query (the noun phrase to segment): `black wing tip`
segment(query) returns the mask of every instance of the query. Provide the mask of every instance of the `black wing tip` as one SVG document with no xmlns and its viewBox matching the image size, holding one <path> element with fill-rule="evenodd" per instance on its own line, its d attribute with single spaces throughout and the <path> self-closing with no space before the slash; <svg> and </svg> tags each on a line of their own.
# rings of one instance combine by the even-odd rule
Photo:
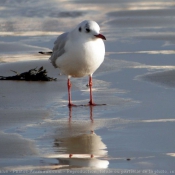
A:
<svg viewBox="0 0 175 175">
<path fill-rule="evenodd" d="M 42 51 L 38 52 L 38 53 L 46 55 L 50 55 L 54 52 L 45 52 Z"/>
<path fill-rule="evenodd" d="M 37 53 L 43 54 L 45 53 L 41 51 Z"/>
</svg>

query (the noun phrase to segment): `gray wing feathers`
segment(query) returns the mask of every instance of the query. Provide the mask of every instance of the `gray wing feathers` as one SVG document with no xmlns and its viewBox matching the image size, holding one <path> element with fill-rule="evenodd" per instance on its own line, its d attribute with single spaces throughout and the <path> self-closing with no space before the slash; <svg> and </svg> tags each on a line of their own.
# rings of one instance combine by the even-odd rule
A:
<svg viewBox="0 0 175 175">
<path fill-rule="evenodd" d="M 57 67 L 56 63 L 56 59 L 62 55 L 63 53 L 64 55 L 65 49 L 64 49 L 67 39 L 68 35 L 68 31 L 67 33 L 64 33 L 59 36 L 58 37 L 57 39 L 54 43 L 53 52 L 50 58 L 49 58 L 54 67 Z"/>
</svg>

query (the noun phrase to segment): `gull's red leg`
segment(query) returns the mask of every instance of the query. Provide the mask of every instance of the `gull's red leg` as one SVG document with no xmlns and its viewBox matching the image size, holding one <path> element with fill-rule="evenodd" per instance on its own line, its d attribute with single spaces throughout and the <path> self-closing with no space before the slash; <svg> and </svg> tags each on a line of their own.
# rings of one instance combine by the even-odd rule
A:
<svg viewBox="0 0 175 175">
<path fill-rule="evenodd" d="M 68 106 L 71 106 L 71 83 L 69 77 L 67 82 L 68 92 L 68 102 L 69 100 Z"/>
<path fill-rule="evenodd" d="M 68 105 L 69 107 L 73 106 L 77 106 L 73 104 L 72 105 L 71 98 L 71 83 L 69 77 L 67 82 L 68 92 Z"/>
<path fill-rule="evenodd" d="M 93 83 L 92 82 L 92 75 L 89 75 L 89 80 L 90 94 L 90 98 L 89 105 L 94 106 L 98 106 L 107 105 L 105 104 L 95 104 L 93 101 L 92 88 Z"/>
<path fill-rule="evenodd" d="M 95 105 L 93 102 L 92 88 L 93 83 L 92 82 L 92 75 L 89 76 L 89 80 L 90 94 L 90 99 L 89 104 L 91 105 Z"/>
</svg>

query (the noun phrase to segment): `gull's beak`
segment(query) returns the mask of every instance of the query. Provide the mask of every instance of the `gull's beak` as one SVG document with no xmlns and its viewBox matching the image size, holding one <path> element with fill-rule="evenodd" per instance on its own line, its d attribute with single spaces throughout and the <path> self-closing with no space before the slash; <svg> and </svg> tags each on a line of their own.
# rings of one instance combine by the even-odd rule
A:
<svg viewBox="0 0 175 175">
<path fill-rule="evenodd" d="M 104 40 L 106 40 L 105 36 L 101 34 L 97 34 L 99 35 L 93 35 L 96 36 L 98 38 L 100 38 Z"/>
</svg>

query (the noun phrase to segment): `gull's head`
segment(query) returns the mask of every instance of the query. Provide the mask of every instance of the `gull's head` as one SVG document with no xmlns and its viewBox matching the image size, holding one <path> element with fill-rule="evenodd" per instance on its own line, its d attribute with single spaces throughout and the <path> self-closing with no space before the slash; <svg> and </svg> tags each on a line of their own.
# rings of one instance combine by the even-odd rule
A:
<svg viewBox="0 0 175 175">
<path fill-rule="evenodd" d="M 87 20 L 82 22 L 77 26 L 76 30 L 80 33 L 87 37 L 88 38 L 90 38 L 95 39 L 100 38 L 104 40 L 106 40 L 105 35 L 104 37 L 101 33 L 100 35 L 100 28 L 98 24 L 94 21 Z"/>
</svg>

